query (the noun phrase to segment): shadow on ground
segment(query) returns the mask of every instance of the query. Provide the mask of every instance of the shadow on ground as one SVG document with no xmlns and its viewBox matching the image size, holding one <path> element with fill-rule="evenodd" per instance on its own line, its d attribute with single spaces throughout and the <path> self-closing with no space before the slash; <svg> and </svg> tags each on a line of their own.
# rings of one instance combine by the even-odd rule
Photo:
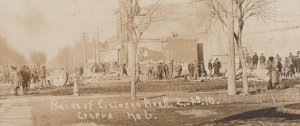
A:
<svg viewBox="0 0 300 126">
<path fill-rule="evenodd" d="M 300 123 L 300 115 L 289 114 L 278 112 L 275 107 L 271 107 L 273 108 L 258 109 L 258 110 L 249 111 L 234 115 L 218 120 L 206 123 L 203 124 L 226 125 L 237 125 L 248 124 L 250 123 L 255 125 L 263 122 L 272 123 Z"/>
</svg>

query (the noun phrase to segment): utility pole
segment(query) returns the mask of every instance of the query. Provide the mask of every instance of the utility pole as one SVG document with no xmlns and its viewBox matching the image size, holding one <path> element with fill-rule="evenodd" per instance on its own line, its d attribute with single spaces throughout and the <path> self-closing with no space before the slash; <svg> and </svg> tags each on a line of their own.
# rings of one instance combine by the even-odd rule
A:
<svg viewBox="0 0 300 126">
<path fill-rule="evenodd" d="M 98 62 L 97 61 L 97 48 L 95 38 L 93 38 L 93 41 L 94 51 L 93 55 L 94 53 L 94 63 Z M 97 45 L 98 45 L 98 44 L 97 43 Z"/>
<path fill-rule="evenodd" d="M 76 41 L 73 48 L 73 68 L 77 67 L 76 66 Z"/>
<path fill-rule="evenodd" d="M 86 67 L 86 37 L 87 37 L 85 32 L 83 32 L 82 37 L 82 41 L 84 45 L 83 58 L 83 66 L 85 70 Z"/>
<path fill-rule="evenodd" d="M 229 8 L 228 19 L 228 31 L 229 39 L 228 43 L 229 45 L 228 66 L 228 95 L 236 95 L 236 80 L 235 63 L 235 53 L 234 36 L 234 26 L 233 9 L 233 0 L 230 0 Z"/>
<path fill-rule="evenodd" d="M 99 48 L 100 44 L 99 35 L 99 28 L 97 26 L 97 51 L 96 49 L 97 53 L 96 52 L 97 56 L 97 60 L 98 64 L 100 63 L 100 59 L 99 55 L 101 55 L 99 53 L 100 49 Z"/>
<path fill-rule="evenodd" d="M 120 34 L 122 46 L 122 58 L 123 56 L 122 62 L 123 64 L 127 64 L 128 66 L 128 39 L 126 26 L 124 26 L 128 20 L 128 16 L 127 18 L 126 14 L 124 6 L 123 8 L 124 4 L 132 3 L 130 1 L 132 0 L 119 0 L 119 7 L 120 13 L 119 11 L 120 17 Z"/>
</svg>

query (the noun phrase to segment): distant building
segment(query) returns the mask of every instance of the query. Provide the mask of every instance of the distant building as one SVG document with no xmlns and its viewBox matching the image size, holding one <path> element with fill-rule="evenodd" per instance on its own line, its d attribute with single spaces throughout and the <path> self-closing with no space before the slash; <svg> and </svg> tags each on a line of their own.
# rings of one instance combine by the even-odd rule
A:
<svg viewBox="0 0 300 126">
<path fill-rule="evenodd" d="M 167 52 L 166 57 L 167 55 L 167 60 L 173 60 L 177 62 L 185 62 L 196 61 L 198 60 L 197 45 L 197 39 L 184 38 L 176 37 L 171 37 L 166 40 L 167 46 Z"/>
</svg>

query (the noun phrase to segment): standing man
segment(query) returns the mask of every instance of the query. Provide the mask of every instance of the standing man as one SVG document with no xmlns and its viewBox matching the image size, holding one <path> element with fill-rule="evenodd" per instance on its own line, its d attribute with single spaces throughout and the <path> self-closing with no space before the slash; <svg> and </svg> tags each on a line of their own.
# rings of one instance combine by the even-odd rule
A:
<svg viewBox="0 0 300 126">
<path fill-rule="evenodd" d="M 295 57 L 291 54 L 293 53 L 290 53 L 288 58 L 291 60 L 295 59 L 293 58 Z"/>
<path fill-rule="evenodd" d="M 11 75 L 12 79 L 12 91 L 11 89 L 12 92 L 11 93 L 16 96 L 18 96 L 18 90 L 20 86 L 19 83 L 20 85 L 20 78 L 18 70 L 17 72 L 17 67 L 13 66 L 11 67 L 12 69 L 12 77 Z"/>
<path fill-rule="evenodd" d="M 188 65 L 188 68 L 190 77 L 192 77 L 192 66 L 193 68 L 192 63 L 191 61 Z"/>
<path fill-rule="evenodd" d="M 162 80 L 163 79 L 163 75 L 164 67 L 162 63 L 159 63 L 158 68 L 158 74 L 159 80 Z"/>
<path fill-rule="evenodd" d="M 153 68 L 151 62 L 150 64 L 150 60 L 147 65 L 147 72 L 148 80 L 152 79 L 153 72 Z"/>
<path fill-rule="evenodd" d="M 198 63 L 196 64 L 195 65 L 194 78 L 196 81 L 198 77 L 201 77 L 201 73 L 200 64 Z"/>
<path fill-rule="evenodd" d="M 194 76 L 195 70 L 195 66 L 194 62 L 192 62 L 191 71 L 191 78 L 195 77 Z"/>
<path fill-rule="evenodd" d="M 252 61 L 254 69 L 257 69 L 258 59 L 257 53 L 255 53 L 252 58 Z"/>
<path fill-rule="evenodd" d="M 262 52 L 261 55 L 259 59 L 260 63 L 260 69 L 265 69 L 265 66 L 266 58 Z"/>
<path fill-rule="evenodd" d="M 167 63 L 164 63 L 164 69 L 165 79 L 168 79 L 169 77 L 169 67 Z"/>
<path fill-rule="evenodd" d="M 42 87 L 46 86 L 46 70 L 45 66 L 42 66 L 41 73 L 41 78 L 42 84 L 41 85 Z"/>
<path fill-rule="evenodd" d="M 22 91 L 21 89 L 22 93 L 22 94 L 27 95 L 28 92 L 30 88 L 30 74 L 31 76 L 30 69 L 27 67 L 29 66 L 23 66 L 20 71 L 20 77 L 22 78 L 21 81 L 21 86 L 20 84 Z"/>
<path fill-rule="evenodd" d="M 212 74 L 213 64 L 212 63 L 212 59 L 209 59 L 208 66 L 209 71 L 210 71 L 209 75 L 211 76 Z"/>
<path fill-rule="evenodd" d="M 290 65 L 289 60 L 286 56 L 285 59 L 283 69 L 284 79 L 287 79 L 288 78 L 289 66 Z"/>
<path fill-rule="evenodd" d="M 276 61 L 278 62 L 282 62 L 282 60 L 280 56 L 279 55 L 278 53 L 276 56 Z"/>
<path fill-rule="evenodd" d="M 214 69 L 214 75 L 215 77 L 219 77 L 220 76 L 220 72 L 221 64 L 219 60 L 218 59 L 217 57 L 213 65 Z"/>
<path fill-rule="evenodd" d="M 274 89 L 276 85 L 279 85 L 279 76 L 277 68 L 277 64 L 274 59 L 275 58 L 271 57 L 269 59 L 270 63 L 267 68 L 268 68 L 270 79 L 268 87 L 269 90 Z M 279 62 L 278 60 L 277 62 Z"/>
<path fill-rule="evenodd" d="M 295 71 L 295 60 L 294 62 L 295 57 L 291 54 L 293 53 L 290 53 L 288 59 L 289 59 L 290 67 L 291 71 Z"/>
<path fill-rule="evenodd" d="M 282 74 L 282 71 L 283 67 L 282 63 L 279 61 L 277 63 L 277 67 L 279 78 Z"/>
<path fill-rule="evenodd" d="M 39 82 L 40 81 L 38 77 L 39 71 L 38 73 L 38 69 L 36 65 L 35 64 L 32 70 L 32 77 L 33 83 Z"/>
<path fill-rule="evenodd" d="M 123 75 L 127 76 L 127 73 L 126 64 L 123 64 L 122 67 L 122 76 L 125 76 Z"/>
<path fill-rule="evenodd" d="M 251 57 L 248 52 L 246 58 L 247 67 L 250 68 L 251 62 Z"/>
</svg>

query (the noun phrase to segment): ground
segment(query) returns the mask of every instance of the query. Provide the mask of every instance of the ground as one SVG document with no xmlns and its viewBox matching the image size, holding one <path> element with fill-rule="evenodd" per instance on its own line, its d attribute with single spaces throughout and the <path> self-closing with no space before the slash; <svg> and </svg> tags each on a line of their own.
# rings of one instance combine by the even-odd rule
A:
<svg viewBox="0 0 300 126">
<path fill-rule="evenodd" d="M 53 88 L 39 88 L 37 83 L 32 85 L 32 89 L 29 96 L 13 96 L 9 95 L 9 85 L 1 85 L 0 110 L 0 125 L 9 126 L 32 125 L 37 126 L 84 125 L 135 125 L 139 126 L 146 125 L 161 125 L 165 126 L 170 125 L 249 125 L 296 125 L 300 123 L 300 116 L 278 112 L 276 108 L 286 105 L 300 102 L 299 96 L 300 92 L 300 88 L 293 88 L 300 81 L 284 81 L 281 86 L 286 88 L 284 90 L 267 92 L 258 91 L 259 87 L 266 82 L 255 83 L 250 83 L 251 94 L 247 96 L 240 94 L 236 96 L 228 96 L 226 90 L 226 81 L 220 81 L 200 82 L 178 81 L 171 80 L 167 81 L 156 81 L 137 83 L 137 100 L 131 100 L 130 91 L 130 85 L 128 82 L 120 81 L 95 82 L 87 85 L 80 85 L 81 97 L 72 96 L 72 86 Z M 242 91 L 242 85 L 239 81 L 238 86 L 238 92 Z"/>
</svg>

